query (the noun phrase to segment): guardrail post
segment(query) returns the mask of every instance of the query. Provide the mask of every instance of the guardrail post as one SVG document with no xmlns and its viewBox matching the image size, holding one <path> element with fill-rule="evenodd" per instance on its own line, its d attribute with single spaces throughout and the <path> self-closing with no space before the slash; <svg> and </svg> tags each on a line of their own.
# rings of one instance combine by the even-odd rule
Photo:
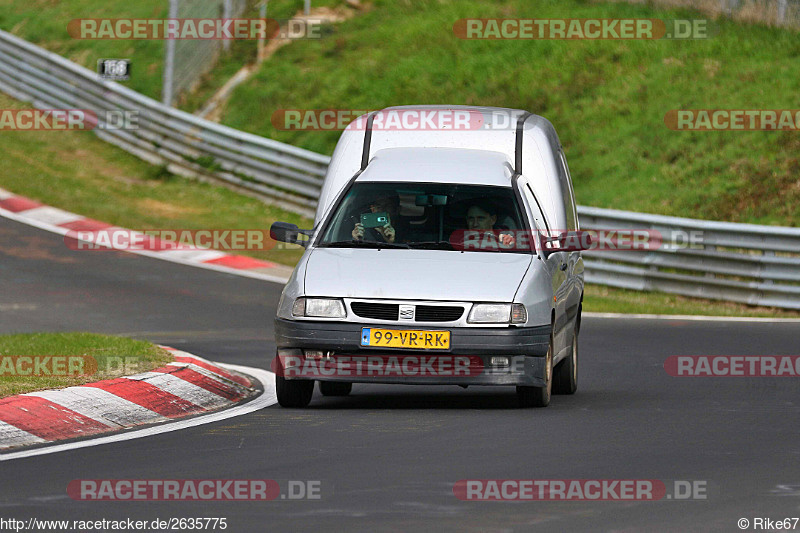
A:
<svg viewBox="0 0 800 533">
<path fill-rule="evenodd" d="M 166 106 L 171 106 L 173 97 L 174 87 L 174 69 L 175 47 L 175 39 L 167 38 L 165 48 L 165 57 L 163 77 L 162 96 L 162 101 Z M 176 19 L 178 15 L 178 0 L 170 0 L 169 8 L 168 19 Z"/>
<path fill-rule="evenodd" d="M 310 15 L 311 1 L 312 0 L 305 0 L 304 5 L 304 13 L 306 16 Z"/>
<path fill-rule="evenodd" d="M 776 24 L 780 26 L 784 24 L 785 22 L 787 7 L 788 0 L 778 0 L 778 7 Z"/>
</svg>

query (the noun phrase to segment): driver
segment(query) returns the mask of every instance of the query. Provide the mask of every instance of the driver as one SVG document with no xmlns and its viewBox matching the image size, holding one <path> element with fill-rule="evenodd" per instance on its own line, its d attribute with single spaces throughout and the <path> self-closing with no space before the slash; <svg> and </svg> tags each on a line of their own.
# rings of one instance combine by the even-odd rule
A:
<svg viewBox="0 0 800 533">
<path fill-rule="evenodd" d="M 497 210 L 491 202 L 477 201 L 468 208 L 466 218 L 467 227 L 469 230 L 490 231 L 495 230 L 495 225 L 497 221 Z M 505 246 L 513 246 L 515 241 L 513 235 L 509 233 L 500 233 L 497 237 Z M 508 228 L 496 228 L 502 230 Z"/>
</svg>

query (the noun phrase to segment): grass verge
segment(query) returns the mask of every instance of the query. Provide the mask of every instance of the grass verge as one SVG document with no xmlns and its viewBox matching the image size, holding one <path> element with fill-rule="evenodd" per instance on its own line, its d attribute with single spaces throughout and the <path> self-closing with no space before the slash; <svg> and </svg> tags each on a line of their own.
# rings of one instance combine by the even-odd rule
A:
<svg viewBox="0 0 800 533">
<path fill-rule="evenodd" d="M 0 176 L 0 187 L 63 209 L 131 229 L 193 229 L 226 228 L 244 229 L 267 228 L 275 220 L 289 221 L 306 228 L 312 227 L 312 221 L 221 187 L 178 177 L 145 163 L 115 147 L 101 141 L 88 131 L 9 131 L 4 133 L 5 168 L 11 169 Z M 646 293 L 605 287 L 587 286 L 584 310 L 600 312 L 800 317 L 800 313 L 688 298 L 657 293 Z M 293 246 L 291 250 L 245 251 L 239 252 L 293 267 L 304 250 Z M 0 108 L 24 107 L 23 105 L 0 94 Z"/>
<path fill-rule="evenodd" d="M 413 3 L 373 0 L 373 8 L 338 26 L 324 39 L 293 42 L 262 66 L 260 73 L 236 90 L 224 120 L 229 125 L 330 154 L 339 132 L 282 132 L 271 125 L 271 114 L 278 108 L 318 108 L 369 109 L 398 104 L 453 103 L 522 107 L 545 115 L 557 125 L 569 155 L 578 198 L 582 204 L 684 216 L 762 223 L 796 224 L 800 221 L 799 138 L 792 132 L 672 132 L 662 125 L 666 110 L 684 108 L 792 108 L 800 78 L 788 75 L 800 66 L 800 46 L 793 31 L 721 21 L 712 39 L 688 41 L 464 41 L 453 37 L 452 22 L 466 17 L 697 18 L 696 11 L 657 10 L 649 6 L 571 0 L 421 1 Z M 3 133 L 5 157 L 0 186 L 58 207 L 132 229 L 267 228 L 274 220 L 286 220 L 308 228 L 312 222 L 218 186 L 192 182 L 148 165 L 85 132 L 8 132 Z M 76 41 L 66 37 L 66 21 L 82 17 L 162 17 L 165 4 L 149 0 L 136 4 L 90 0 L 40 5 L 14 0 L 0 15 L 0 26 L 94 69 L 94 57 L 135 57 L 136 76 L 129 86 L 151 96 L 158 96 L 163 41 Z M 587 290 L 587 310 L 617 312 L 792 316 L 796 313 L 666 295 L 593 287 Z M 219 75 L 210 75 L 205 91 L 221 83 L 248 52 L 236 42 L 231 53 L 238 60 L 220 63 Z M 256 257 L 293 266 L 303 250 L 247 252 Z M 302 4 L 295 0 L 272 0 L 268 17 L 290 17 Z M 0 96 L 1 108 L 25 107 Z"/>
<path fill-rule="evenodd" d="M 744 304 L 686 297 L 678 295 L 656 292 L 643 292 L 596 285 L 587 285 L 584 294 L 583 310 L 589 312 L 638 314 L 687 315 L 764 317 L 769 318 L 800 318 L 800 311 L 796 311 L 764 307 L 752 306 Z"/>
<path fill-rule="evenodd" d="M 74 39 L 68 34 L 67 27 L 70 20 L 87 18 L 134 19 L 162 19 L 168 17 L 169 2 L 162 0 L 141 0 L 134 2 L 126 0 L 72 0 L 64 2 L 41 0 L 6 0 L 0 10 L 0 28 L 28 41 L 43 47 L 93 71 L 97 69 L 97 60 L 103 58 L 125 58 L 131 60 L 131 79 L 119 83 L 157 100 L 161 99 L 165 45 L 165 40 Z M 256 61 L 257 40 L 233 40 L 228 51 L 220 50 L 213 67 L 198 80 L 193 92 L 179 96 L 177 104 L 183 109 L 191 112 L 201 107 L 205 98 L 210 96 L 244 65 Z M 280 20 L 289 18 L 303 9 L 304 0 L 269 0 L 267 17 Z M 259 12 L 257 0 L 249 0 L 244 11 L 238 18 L 258 18 Z M 313 7 L 333 7 L 344 4 L 344 0 L 314 0 Z"/>
<path fill-rule="evenodd" d="M 140 0 L 133 2 L 126 0 L 71 0 L 66 2 L 18 0 L 6 0 L 0 10 L 0 28 L 21 38 L 43 47 L 95 72 L 98 58 L 125 58 L 131 60 L 131 79 L 120 83 L 152 98 L 160 99 L 163 74 L 164 40 L 75 39 L 70 36 L 67 30 L 68 23 L 73 19 L 92 18 L 111 18 L 156 19 L 167 18 L 169 3 L 162 0 Z"/>
<path fill-rule="evenodd" d="M 174 360 L 169 352 L 149 342 L 120 337 L 83 332 L 64 333 L 35 333 L 4 335 L 0 336 L 0 398 L 39 390 L 63 388 L 152 370 Z M 84 356 L 81 358 L 73 358 L 68 362 L 53 356 Z M 24 356 L 40 356 L 33 362 L 18 358 Z M 31 372 L 43 375 L 26 375 Z M 37 360 L 40 370 L 36 370 Z"/>
<path fill-rule="evenodd" d="M 464 18 L 699 19 L 705 15 L 688 9 L 657 9 L 650 5 L 578 0 L 415 1 L 373 0 L 373 8 L 335 26 L 326 38 L 301 40 L 279 50 L 259 71 L 233 91 L 221 120 L 224 124 L 322 153 L 332 153 L 339 131 L 282 131 L 270 122 L 279 109 L 324 109 L 365 110 L 405 104 L 463 104 L 522 108 L 543 115 L 555 124 L 567 152 L 579 204 L 696 218 L 782 225 L 800 225 L 800 138 L 795 131 L 672 131 L 664 124 L 665 115 L 672 109 L 795 109 L 800 77 L 791 74 L 800 68 L 800 42 L 795 31 L 718 19 L 709 38 L 686 40 L 466 40 L 454 36 L 453 23 Z"/>
<path fill-rule="evenodd" d="M 0 178 L 0 187 L 62 209 L 133 230 L 156 229 L 266 229 L 276 220 L 292 222 L 302 227 L 312 228 L 312 221 L 290 212 L 271 206 L 218 185 L 203 183 L 170 174 L 162 167 L 154 167 L 85 131 L 26 131 L 3 131 L 4 172 Z M 302 254 L 302 249 L 293 246 L 291 250 L 258 250 L 248 253 L 254 257 L 293 266 Z M 26 106 L 0 94 L 0 108 L 8 109 Z"/>
</svg>

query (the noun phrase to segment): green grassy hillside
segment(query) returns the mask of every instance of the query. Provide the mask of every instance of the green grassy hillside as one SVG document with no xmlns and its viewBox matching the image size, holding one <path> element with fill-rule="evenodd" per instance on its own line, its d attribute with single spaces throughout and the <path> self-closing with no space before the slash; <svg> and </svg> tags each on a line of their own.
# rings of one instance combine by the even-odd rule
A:
<svg viewBox="0 0 800 533">
<path fill-rule="evenodd" d="M 702 40 L 602 41 L 461 40 L 453 34 L 453 22 L 466 17 L 605 18 L 700 18 L 700 13 L 684 10 L 656 10 L 648 6 L 571 0 L 437 0 L 406 2 L 374 0 L 372 10 L 339 25 L 326 39 L 299 41 L 280 50 L 255 76 L 236 90 L 222 119 L 225 124 L 318 151 L 331 153 L 339 132 L 289 132 L 276 130 L 269 120 L 278 109 L 373 109 L 391 105 L 429 103 L 474 104 L 524 108 L 545 116 L 556 125 L 568 156 L 580 204 L 702 218 L 791 225 L 800 224 L 800 132 L 692 132 L 668 130 L 663 121 L 668 110 L 697 108 L 768 109 L 796 108 L 800 84 L 800 40 L 795 32 L 719 20 L 714 37 Z"/>
</svg>

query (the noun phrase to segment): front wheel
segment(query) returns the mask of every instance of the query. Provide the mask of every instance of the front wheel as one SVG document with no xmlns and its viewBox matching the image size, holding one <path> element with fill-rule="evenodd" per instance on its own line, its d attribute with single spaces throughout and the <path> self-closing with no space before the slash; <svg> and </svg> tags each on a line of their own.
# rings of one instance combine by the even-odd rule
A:
<svg viewBox="0 0 800 533">
<path fill-rule="evenodd" d="M 276 391 L 279 404 L 283 407 L 291 407 L 304 408 L 309 404 L 313 394 L 314 384 L 314 380 L 303 380 L 297 379 L 289 380 L 281 376 L 276 376 Z"/>
<path fill-rule="evenodd" d="M 574 394 L 577 389 L 578 355 L 578 328 L 576 324 L 570 355 L 564 360 L 554 369 L 553 390 L 553 394 Z"/>
<path fill-rule="evenodd" d="M 542 387 L 526 386 L 517 386 L 516 391 L 519 404 L 522 408 L 533 407 L 547 407 L 550 403 L 553 381 L 553 338 L 551 337 L 547 353 L 545 357 L 545 373 L 546 385 Z"/>
</svg>

